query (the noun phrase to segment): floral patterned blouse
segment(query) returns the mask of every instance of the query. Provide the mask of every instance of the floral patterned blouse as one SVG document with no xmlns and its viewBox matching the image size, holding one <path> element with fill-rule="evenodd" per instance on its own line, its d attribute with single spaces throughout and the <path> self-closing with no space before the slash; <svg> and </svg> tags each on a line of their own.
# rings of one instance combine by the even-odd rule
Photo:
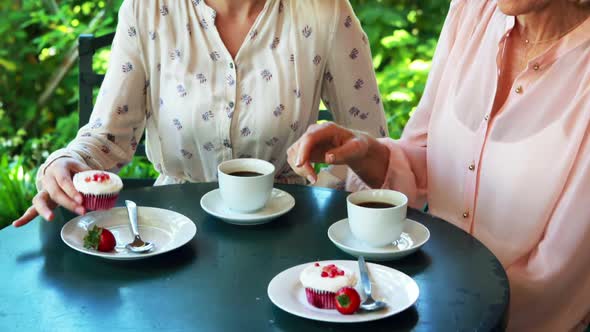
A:
<svg viewBox="0 0 590 332">
<path fill-rule="evenodd" d="M 277 182 L 300 183 L 305 182 L 291 171 L 286 159 L 286 149 L 301 136 L 309 125 L 317 121 L 320 98 L 331 112 L 335 122 L 347 127 L 368 132 L 379 137 L 388 135 L 383 109 L 374 73 L 368 40 L 348 1 L 340 0 L 267 0 L 234 60 L 222 42 L 215 25 L 216 12 L 201 0 L 126 0 L 121 7 L 108 70 L 97 99 L 89 124 L 81 128 L 75 140 L 66 147 L 51 154 L 45 165 L 59 157 L 68 156 L 83 161 L 93 168 L 117 171 L 130 161 L 145 128 L 147 156 L 160 174 L 156 184 L 216 181 L 216 166 L 222 161 L 234 158 L 254 157 L 268 160 L 276 166 Z M 332 174 L 340 174 L 337 179 L 345 179 L 346 171 L 331 169 Z M 344 184 L 331 176 L 326 176 L 334 184 Z"/>
</svg>

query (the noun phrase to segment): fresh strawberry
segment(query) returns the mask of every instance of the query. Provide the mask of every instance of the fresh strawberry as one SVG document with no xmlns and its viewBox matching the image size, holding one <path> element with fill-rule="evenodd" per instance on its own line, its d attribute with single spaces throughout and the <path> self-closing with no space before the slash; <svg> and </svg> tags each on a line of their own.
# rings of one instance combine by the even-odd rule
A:
<svg viewBox="0 0 590 332">
<path fill-rule="evenodd" d="M 360 297 L 357 291 L 352 287 L 344 287 L 337 291 L 335 296 L 336 300 L 336 308 L 341 314 L 348 315 L 352 314 L 358 310 L 360 306 L 360 301 L 361 303 Z"/>
<path fill-rule="evenodd" d="M 111 232 L 107 229 L 95 226 L 87 232 L 89 233 L 84 237 L 84 247 L 88 249 L 94 249 L 103 252 L 109 252 L 113 250 L 116 244 L 115 238 Z"/>
</svg>

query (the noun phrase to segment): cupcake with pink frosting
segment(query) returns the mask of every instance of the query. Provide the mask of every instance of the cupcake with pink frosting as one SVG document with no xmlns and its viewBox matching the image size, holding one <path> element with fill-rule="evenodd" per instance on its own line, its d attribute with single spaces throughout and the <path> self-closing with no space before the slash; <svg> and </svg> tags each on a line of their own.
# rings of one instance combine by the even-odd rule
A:
<svg viewBox="0 0 590 332">
<path fill-rule="evenodd" d="M 119 195 L 119 193 L 123 186 L 121 178 L 116 174 L 104 171 L 91 170 L 78 173 L 74 175 L 73 182 L 75 189 L 83 195 L 83 206 L 88 210 L 107 210 L 113 208 Z"/>
</svg>

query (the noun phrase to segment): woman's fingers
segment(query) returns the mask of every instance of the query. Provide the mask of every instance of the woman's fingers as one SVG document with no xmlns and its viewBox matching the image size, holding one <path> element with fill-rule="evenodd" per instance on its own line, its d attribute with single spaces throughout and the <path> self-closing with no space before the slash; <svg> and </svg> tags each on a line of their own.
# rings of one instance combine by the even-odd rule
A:
<svg viewBox="0 0 590 332">
<path fill-rule="evenodd" d="M 85 213 L 85 209 L 82 207 L 83 197 L 74 187 L 72 179 L 72 175 L 81 171 L 88 170 L 88 166 L 72 158 L 63 158 L 57 160 L 48 168 L 44 177 L 43 178 L 43 188 L 49 193 L 50 199 L 69 210 L 81 215 Z"/>
<path fill-rule="evenodd" d="M 70 158 L 63 158 L 63 160 L 56 160 L 47 170 L 42 180 L 44 190 L 40 191 L 33 199 L 33 205 L 19 218 L 12 223 L 14 227 L 20 227 L 26 224 L 39 215 L 49 221 L 54 218 L 53 210 L 59 204 L 70 210 L 80 214 L 84 214 L 85 210 L 81 205 L 83 200 L 82 196 L 75 188 L 72 181 L 72 174 L 88 169 L 88 166 Z"/>
<path fill-rule="evenodd" d="M 38 216 L 38 213 L 35 207 L 31 205 L 22 216 L 14 221 L 13 221 L 12 225 L 15 227 L 20 227 L 28 223 Z"/>
<path fill-rule="evenodd" d="M 72 177 L 73 174 L 90 169 L 87 165 L 80 162 L 72 158 L 61 158 L 63 159 L 56 160 L 47 172 L 46 177 L 54 178 L 61 189 L 73 200 L 78 204 L 82 204 L 83 199 L 81 194 L 76 190 L 73 184 Z"/>
<path fill-rule="evenodd" d="M 83 207 L 64 192 L 57 182 L 54 178 L 48 178 L 44 183 L 44 187 L 49 193 L 50 197 L 53 201 L 69 210 L 81 215 L 85 212 Z M 43 216 L 43 214 L 39 209 L 39 211 Z"/>
<path fill-rule="evenodd" d="M 54 215 L 52 210 L 55 208 L 55 203 L 51 199 L 47 191 L 43 190 L 36 195 L 33 199 L 33 206 L 39 215 L 40 215 L 44 218 L 49 221 L 53 220 Z"/>
<path fill-rule="evenodd" d="M 367 154 L 368 148 L 368 144 L 366 139 L 362 136 L 358 136 L 354 138 L 346 141 L 341 145 L 334 148 L 326 152 L 325 157 L 325 162 L 329 164 L 347 164 L 353 161 L 361 159 Z"/>
<path fill-rule="evenodd" d="M 315 173 L 314 169 L 308 161 L 299 166 L 297 164 L 298 159 L 299 143 L 296 143 L 290 147 L 287 151 L 287 156 L 288 156 L 287 160 L 289 164 L 295 173 L 302 177 L 307 178 L 310 183 L 315 183 L 317 179 L 317 175 Z"/>
<path fill-rule="evenodd" d="M 338 151 L 337 148 L 345 145 L 350 139 L 356 137 L 353 132 L 345 128 L 339 126 L 333 123 L 325 123 L 323 124 L 310 126 L 304 135 L 294 144 L 288 149 L 288 161 L 294 171 L 299 175 L 308 179 L 313 185 L 317 180 L 317 176 L 311 162 L 326 162 L 326 152 L 331 151 Z"/>
<path fill-rule="evenodd" d="M 298 146 L 297 159 L 296 163 L 299 168 L 306 163 L 323 161 L 323 157 L 327 149 L 332 148 L 335 142 L 342 142 L 346 140 L 346 138 L 353 136 L 352 132 L 344 128 L 338 126 L 333 123 L 326 123 L 319 125 L 312 125 L 300 139 L 298 142 Z M 312 156 L 319 156 L 320 160 L 313 160 Z"/>
<path fill-rule="evenodd" d="M 83 199 L 81 194 L 76 190 L 73 184 L 70 171 L 64 168 L 59 168 L 61 169 L 56 170 L 55 175 L 56 182 L 66 195 L 77 204 L 82 204 Z"/>
<path fill-rule="evenodd" d="M 308 162 L 299 167 L 299 172 L 295 172 L 306 178 L 311 184 L 315 184 L 317 180 L 317 175 L 311 163 Z"/>
</svg>

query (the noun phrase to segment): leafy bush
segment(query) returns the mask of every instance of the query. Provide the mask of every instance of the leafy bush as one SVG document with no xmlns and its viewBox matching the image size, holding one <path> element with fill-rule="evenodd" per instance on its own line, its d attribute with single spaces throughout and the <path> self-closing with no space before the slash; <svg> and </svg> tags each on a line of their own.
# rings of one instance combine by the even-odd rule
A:
<svg viewBox="0 0 590 332">
<path fill-rule="evenodd" d="M 59 5 L 53 0 L 29 1 L 3 2 L 0 6 L 3 17 L 0 21 L 0 89 L 2 93 L 0 100 L 3 109 L 0 130 L 0 134 L 11 133 L 19 129 L 25 129 L 32 138 L 53 130 L 57 118 L 67 115 L 76 110 L 77 98 L 77 70 L 76 66 L 77 36 L 84 32 L 106 33 L 114 28 L 116 16 L 116 9 L 112 1 L 90 1 L 70 0 L 60 1 Z M 54 90 L 50 88 L 57 83 Z"/>
<path fill-rule="evenodd" d="M 398 138 L 401 134 L 402 130 L 421 97 L 424 88 L 439 34 L 449 5 L 448 2 L 432 0 L 417 1 L 401 0 L 385 0 L 381 1 L 367 0 L 350 0 L 369 38 L 372 50 L 374 66 L 387 117 L 391 137 Z"/>
<path fill-rule="evenodd" d="M 23 213 L 29 206 L 35 192 L 34 177 L 34 171 L 32 172 L 24 166 L 24 157 L 16 157 L 11 160 L 7 155 L 3 155 L 0 159 L 0 184 L 2 184 L 2 190 L 0 190 L 0 228 L 7 225 L 16 217 Z"/>
<path fill-rule="evenodd" d="M 2 166 L 0 175 L 0 227 L 20 215 L 29 204 L 34 191 L 32 178 L 37 167 L 51 151 L 64 146 L 74 137 L 77 129 L 77 108 L 78 96 L 76 40 L 80 33 L 105 34 L 114 30 L 116 23 L 116 14 L 122 0 L 45 0 L 33 1 L 0 2 L 0 12 L 4 16 L 0 21 L 0 151 Z M 422 94 L 435 46 L 449 2 L 430 0 L 418 1 L 402 0 L 350 0 L 368 35 L 372 49 L 377 78 L 386 112 L 391 137 L 398 137 Z M 121 172 L 124 177 L 155 177 L 157 173 L 145 158 L 137 158 Z M 108 50 L 95 55 L 95 70 L 104 70 L 108 59 Z"/>
<path fill-rule="evenodd" d="M 146 157 L 135 157 L 132 162 L 125 166 L 119 173 L 120 176 L 124 178 L 151 178 L 155 179 L 159 174 L 152 165 Z"/>
</svg>

